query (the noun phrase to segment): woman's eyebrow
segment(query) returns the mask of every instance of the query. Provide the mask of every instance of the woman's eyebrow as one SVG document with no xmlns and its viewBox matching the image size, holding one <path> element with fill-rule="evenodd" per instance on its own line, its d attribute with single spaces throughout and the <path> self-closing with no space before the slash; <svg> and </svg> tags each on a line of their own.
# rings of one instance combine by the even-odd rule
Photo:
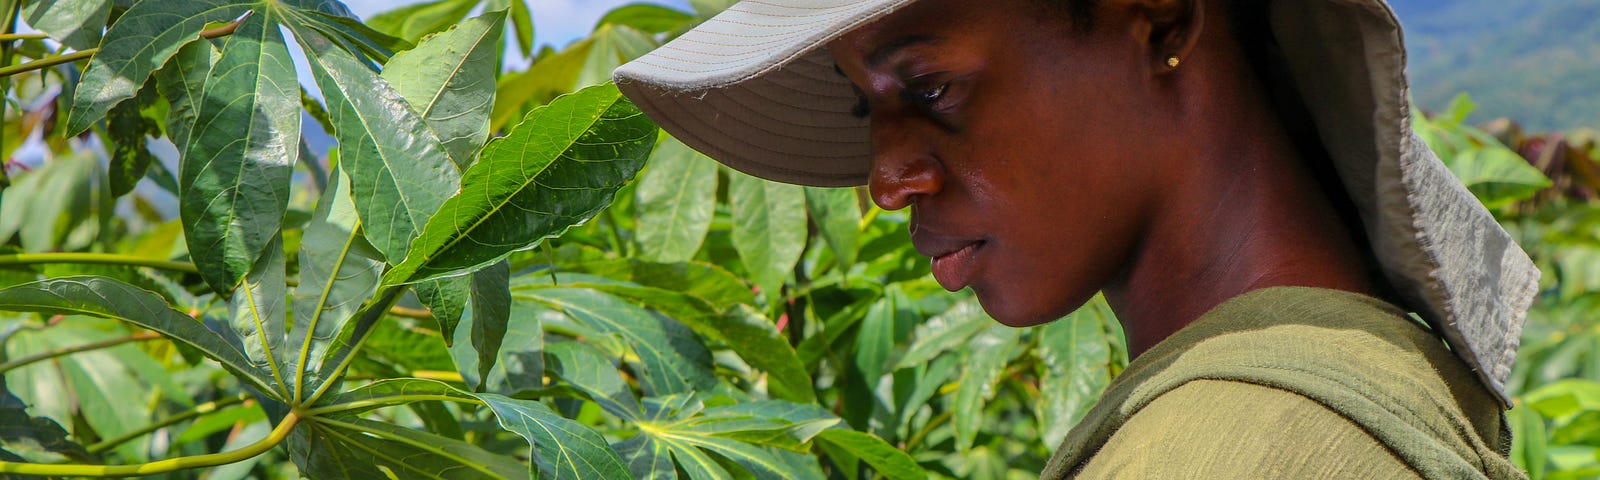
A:
<svg viewBox="0 0 1600 480">
<path fill-rule="evenodd" d="M 881 44 L 870 52 L 865 58 L 867 65 L 875 69 L 880 68 L 895 55 L 907 48 L 914 46 L 939 43 L 940 37 L 928 35 L 909 35 Z"/>
</svg>

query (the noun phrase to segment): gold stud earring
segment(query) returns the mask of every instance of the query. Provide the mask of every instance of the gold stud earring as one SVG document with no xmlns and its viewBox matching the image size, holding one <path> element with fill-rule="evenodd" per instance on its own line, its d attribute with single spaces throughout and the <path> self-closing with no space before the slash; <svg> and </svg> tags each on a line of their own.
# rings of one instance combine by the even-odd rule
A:
<svg viewBox="0 0 1600 480">
<path fill-rule="evenodd" d="M 1171 68 L 1177 68 L 1180 64 L 1180 60 L 1179 55 L 1173 54 L 1166 57 L 1166 65 Z"/>
</svg>

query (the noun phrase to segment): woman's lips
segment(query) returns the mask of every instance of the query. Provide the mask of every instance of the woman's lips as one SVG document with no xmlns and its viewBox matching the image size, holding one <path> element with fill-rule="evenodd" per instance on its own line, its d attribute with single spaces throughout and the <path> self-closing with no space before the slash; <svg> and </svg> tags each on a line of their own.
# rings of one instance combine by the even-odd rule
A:
<svg viewBox="0 0 1600 480">
<path fill-rule="evenodd" d="M 971 282 L 976 270 L 976 257 L 981 251 L 986 242 L 978 240 L 961 243 L 947 242 L 944 248 L 936 250 L 929 256 L 932 260 L 931 265 L 932 274 L 942 287 L 950 291 L 955 291 L 965 287 Z"/>
</svg>

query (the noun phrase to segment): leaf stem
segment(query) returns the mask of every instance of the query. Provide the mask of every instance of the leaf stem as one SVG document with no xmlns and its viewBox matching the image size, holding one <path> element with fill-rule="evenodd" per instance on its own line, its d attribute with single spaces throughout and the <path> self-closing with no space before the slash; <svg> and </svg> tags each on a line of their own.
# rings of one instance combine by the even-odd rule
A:
<svg viewBox="0 0 1600 480">
<path fill-rule="evenodd" d="M 136 266 L 186 273 L 198 274 L 200 270 L 192 264 L 184 262 L 157 260 L 148 258 L 125 255 L 93 253 L 42 253 L 40 254 L 22 254 L 0 255 L 0 266 L 64 263 Z"/>
<path fill-rule="evenodd" d="M 388 310 L 389 315 L 398 317 L 425 320 L 433 320 L 432 312 L 427 309 L 417 309 L 395 306 Z"/>
<path fill-rule="evenodd" d="M 0 34 L 0 41 L 31 40 L 48 38 L 47 34 L 41 33 L 7 33 L 5 34 Z"/>
<path fill-rule="evenodd" d="M 0 473 L 61 477 L 119 477 L 152 475 L 183 470 L 218 466 L 234 463 L 255 457 L 275 447 L 285 439 L 301 419 L 300 413 L 291 411 L 268 436 L 261 440 L 234 451 L 168 459 L 141 464 L 108 466 L 99 465 L 45 464 L 0 461 Z"/>
<path fill-rule="evenodd" d="M 18 74 L 51 67 L 59 64 L 68 63 L 89 58 L 98 52 L 100 48 L 92 48 L 67 54 L 54 56 L 6 67 L 0 68 L 0 78 L 9 77 Z"/>
<path fill-rule="evenodd" d="M 144 332 L 125 337 L 87 344 L 63 348 L 32 355 L 3 363 L 0 363 L 0 374 L 34 363 L 41 361 L 83 352 L 113 347 L 128 343 L 139 341 L 153 340 L 163 338 L 160 334 L 149 332 Z"/>
<path fill-rule="evenodd" d="M 198 405 L 189 410 L 111 439 L 105 440 L 87 447 L 86 450 L 90 453 L 99 453 L 116 447 L 122 444 L 160 429 L 207 414 L 213 413 L 234 405 L 242 403 L 251 398 L 248 394 L 240 394 L 235 396 L 221 399 Z"/>
<path fill-rule="evenodd" d="M 485 405 L 482 401 L 475 398 L 443 395 L 395 395 L 355 401 L 307 409 L 303 412 L 308 416 L 323 416 L 329 414 L 375 407 L 395 406 L 424 401 L 444 401 L 480 405 Z"/>
</svg>

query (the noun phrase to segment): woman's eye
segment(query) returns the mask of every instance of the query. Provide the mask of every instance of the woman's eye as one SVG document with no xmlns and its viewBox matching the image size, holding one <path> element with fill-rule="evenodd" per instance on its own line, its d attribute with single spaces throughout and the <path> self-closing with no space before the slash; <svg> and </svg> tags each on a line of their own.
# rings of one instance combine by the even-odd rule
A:
<svg viewBox="0 0 1600 480">
<path fill-rule="evenodd" d="M 916 103 L 925 106 L 931 106 L 936 104 L 944 97 L 949 85 L 948 83 L 943 83 L 934 88 L 928 89 L 919 89 L 913 93 Z"/>
</svg>

